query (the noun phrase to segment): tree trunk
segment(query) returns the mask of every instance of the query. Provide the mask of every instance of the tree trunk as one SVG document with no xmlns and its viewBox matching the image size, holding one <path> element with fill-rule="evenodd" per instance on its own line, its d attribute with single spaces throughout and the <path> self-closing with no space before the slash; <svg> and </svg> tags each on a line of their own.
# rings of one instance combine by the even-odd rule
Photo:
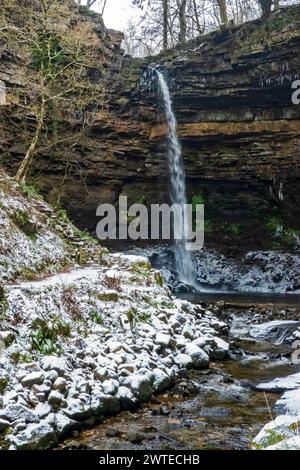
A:
<svg viewBox="0 0 300 470">
<path fill-rule="evenodd" d="M 261 6 L 262 14 L 262 18 L 264 19 L 268 18 L 271 13 L 272 9 L 272 6 L 273 0 L 259 0 L 260 6 Z"/>
<path fill-rule="evenodd" d="M 103 17 L 105 10 L 107 2 L 107 0 L 104 0 L 103 3 L 101 13 L 100 13 L 102 17 Z"/>
<path fill-rule="evenodd" d="M 201 34 L 203 33 L 203 29 L 200 24 L 199 17 L 197 9 L 197 5 L 196 0 L 193 0 L 193 7 L 195 18 L 196 23 L 197 27 L 198 33 Z"/>
<path fill-rule="evenodd" d="M 280 0 L 274 0 L 274 10 L 276 11 L 280 9 Z"/>
<path fill-rule="evenodd" d="M 186 42 L 187 36 L 187 23 L 186 14 L 187 0 L 177 0 L 177 2 L 179 10 L 179 19 L 180 27 L 179 38 L 179 42 L 182 43 Z"/>
<path fill-rule="evenodd" d="M 226 25 L 227 24 L 229 23 L 226 0 L 217 0 L 220 12 L 221 23 Z"/>
<path fill-rule="evenodd" d="M 42 99 L 41 107 L 39 115 L 37 119 L 37 124 L 34 136 L 25 157 L 22 162 L 19 168 L 15 178 L 19 183 L 25 183 L 27 175 L 36 152 L 36 148 L 38 144 L 41 132 L 43 128 L 46 110 L 46 101 L 44 97 Z"/>
<path fill-rule="evenodd" d="M 87 4 L 86 5 L 88 9 L 89 7 L 89 10 L 92 6 L 96 1 L 97 0 L 87 0 Z"/>
<path fill-rule="evenodd" d="M 162 0 L 163 2 L 163 49 L 165 52 L 168 48 L 168 15 L 169 9 L 168 0 Z"/>
</svg>

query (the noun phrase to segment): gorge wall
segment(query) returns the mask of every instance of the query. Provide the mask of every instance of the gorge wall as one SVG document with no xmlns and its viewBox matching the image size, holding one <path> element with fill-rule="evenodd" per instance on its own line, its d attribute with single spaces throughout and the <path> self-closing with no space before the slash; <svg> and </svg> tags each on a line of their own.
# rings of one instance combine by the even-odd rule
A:
<svg viewBox="0 0 300 470">
<path fill-rule="evenodd" d="M 292 83 L 300 77 L 300 5 L 282 9 L 265 22 L 259 20 L 239 26 L 234 26 L 200 37 L 178 48 L 148 59 L 133 59 L 123 54 L 120 48 L 121 36 L 114 32 L 107 32 L 96 14 L 86 20 L 95 22 L 101 43 L 105 44 L 107 61 L 112 85 L 106 110 L 98 110 L 87 136 L 65 153 L 64 146 L 41 150 L 32 171 L 32 179 L 52 203 L 60 202 L 68 211 L 73 221 L 82 228 L 94 229 L 96 222 L 96 207 L 103 202 L 116 202 L 120 194 L 129 196 L 129 202 L 161 203 L 168 200 L 168 174 L 166 156 L 166 125 L 154 75 L 149 72 L 149 67 L 159 66 L 167 76 L 172 93 L 187 174 L 189 198 L 205 202 L 207 242 L 224 246 L 244 248 L 263 247 L 291 248 L 289 237 L 274 242 L 273 235 L 284 226 L 287 235 L 300 229 L 300 201 L 299 190 L 300 168 L 300 106 L 292 103 Z M 12 98 L 6 105 L 6 120 L 0 120 L 0 142 L 1 162 L 13 173 L 24 153 L 26 146 L 11 125 L 9 119 L 17 119 Z M 5 82 L 12 96 L 16 86 L 23 86 L 16 78 L 17 59 L 10 57 L 7 48 L 1 48 L 0 80 Z"/>
</svg>

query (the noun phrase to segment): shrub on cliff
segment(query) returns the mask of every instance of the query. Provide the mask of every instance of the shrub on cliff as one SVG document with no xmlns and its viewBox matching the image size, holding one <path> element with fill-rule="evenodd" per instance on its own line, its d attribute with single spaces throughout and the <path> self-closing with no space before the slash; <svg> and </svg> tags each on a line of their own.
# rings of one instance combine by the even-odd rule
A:
<svg viewBox="0 0 300 470">
<path fill-rule="evenodd" d="M 80 141 L 82 133 L 92 120 L 96 109 L 103 106 L 105 92 L 103 84 L 93 78 L 95 63 L 100 70 L 103 60 L 103 52 L 101 48 L 101 42 L 92 22 L 85 20 L 74 7 L 74 2 L 54 0 L 23 0 L 20 5 L 20 0 L 3 0 L 0 13 L 0 42 L 22 65 L 19 80 L 23 87 L 12 100 L 17 107 L 21 122 L 17 124 L 21 139 L 28 147 L 16 176 L 17 181 L 24 182 L 33 161 L 41 149 L 49 148 L 64 142 L 69 148 Z M 66 127 L 62 124 L 67 120 L 74 132 L 66 132 Z"/>
</svg>

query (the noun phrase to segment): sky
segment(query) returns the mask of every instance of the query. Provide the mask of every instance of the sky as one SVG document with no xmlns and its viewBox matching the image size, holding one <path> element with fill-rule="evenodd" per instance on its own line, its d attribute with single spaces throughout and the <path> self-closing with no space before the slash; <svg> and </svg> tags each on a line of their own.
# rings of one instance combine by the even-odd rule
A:
<svg viewBox="0 0 300 470">
<path fill-rule="evenodd" d="M 132 7 L 132 0 L 107 0 L 107 3 L 104 15 L 104 21 L 107 28 L 117 29 L 118 30 L 123 31 L 127 24 L 129 19 L 137 14 L 137 10 Z"/>
</svg>

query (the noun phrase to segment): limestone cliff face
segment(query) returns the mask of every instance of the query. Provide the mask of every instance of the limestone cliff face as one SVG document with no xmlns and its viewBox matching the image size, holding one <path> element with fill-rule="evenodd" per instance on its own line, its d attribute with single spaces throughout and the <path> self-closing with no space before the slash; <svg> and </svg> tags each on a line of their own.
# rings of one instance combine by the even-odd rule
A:
<svg viewBox="0 0 300 470">
<path fill-rule="evenodd" d="M 174 108 L 178 119 L 178 131 L 182 142 L 190 196 L 201 193 L 206 203 L 208 218 L 220 225 L 227 222 L 241 225 L 240 230 L 246 233 L 251 224 L 255 224 L 254 237 L 262 237 L 261 227 L 267 218 L 273 216 L 283 220 L 288 227 L 299 228 L 300 197 L 299 193 L 300 163 L 300 106 L 292 104 L 292 83 L 299 78 L 300 64 L 299 48 L 300 44 L 300 6 L 272 15 L 267 25 L 259 21 L 221 31 L 193 41 L 181 48 L 151 60 L 151 65 L 159 65 L 169 78 L 169 83 L 173 91 Z M 135 114 L 144 120 L 151 144 L 155 142 L 160 150 L 152 167 L 158 178 L 165 173 L 163 141 L 167 130 L 156 97 L 156 84 L 145 67 L 141 82 L 134 93 Z"/>
<path fill-rule="evenodd" d="M 234 26 L 196 39 L 181 47 L 147 60 L 133 59 L 122 56 L 119 36 L 112 32 L 106 44 L 110 51 L 110 69 L 115 79 L 110 93 L 109 112 L 99 112 L 87 138 L 65 155 L 62 148 L 48 151 L 42 149 L 32 175 L 52 203 L 58 199 L 69 211 L 73 219 L 81 226 L 93 229 L 96 222 L 95 212 L 98 204 L 104 202 L 116 202 L 120 194 L 128 195 L 130 201 L 163 202 L 168 199 L 168 172 L 166 162 L 166 129 L 155 77 L 148 69 L 158 65 L 168 77 L 178 121 L 178 132 L 181 138 L 188 181 L 189 198 L 199 194 L 206 202 L 206 217 L 209 222 L 208 241 L 241 244 L 258 246 L 267 239 L 265 224 L 271 218 L 289 228 L 300 229 L 300 199 L 299 193 L 300 165 L 300 107 L 292 104 L 292 84 L 300 75 L 300 6 L 285 8 L 273 15 L 267 23 L 257 21 L 238 27 Z M 15 166 L 25 150 L 5 124 L 5 139 L 1 138 L 2 160 L 9 167 Z M 14 66 L 7 55 L 3 57 L 11 66 L 0 68 L 0 79 L 6 81 Z M 102 36 L 109 36 L 103 29 Z"/>
</svg>

